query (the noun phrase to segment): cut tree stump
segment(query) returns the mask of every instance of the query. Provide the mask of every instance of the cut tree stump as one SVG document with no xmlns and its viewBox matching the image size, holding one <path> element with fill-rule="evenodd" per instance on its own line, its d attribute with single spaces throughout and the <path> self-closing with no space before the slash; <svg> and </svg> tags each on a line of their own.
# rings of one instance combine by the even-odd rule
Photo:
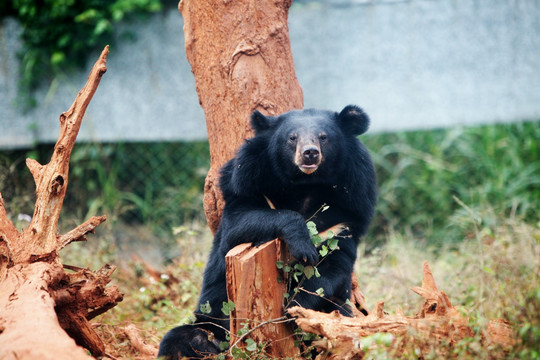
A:
<svg viewBox="0 0 540 360">
<path fill-rule="evenodd" d="M 230 301 L 234 302 L 235 307 L 230 316 L 231 349 L 236 346 L 245 347 L 243 340 L 248 337 L 260 344 L 265 344 L 264 352 L 274 358 L 293 358 L 299 356 L 299 350 L 294 344 L 292 323 L 284 315 L 283 305 L 284 301 L 283 295 L 286 291 L 286 282 L 276 266 L 278 260 L 288 261 L 285 243 L 277 239 L 254 248 L 249 244 L 242 244 L 229 251 L 226 256 L 227 280 L 227 292 Z M 250 331 L 246 337 L 238 337 L 238 332 L 245 324 Z"/>
<path fill-rule="evenodd" d="M 20 234 L 8 217 L 0 194 L 0 359 L 91 359 L 88 350 L 94 356 L 105 356 L 105 346 L 88 321 L 115 306 L 123 297 L 116 286 L 107 286 L 115 267 L 106 265 L 96 272 L 85 269 L 61 265 L 59 251 L 73 241 L 83 241 L 107 217 L 103 216 L 93 217 L 64 235 L 57 234 L 57 226 L 68 183 L 69 159 L 86 109 L 93 96 L 106 69 L 107 46 L 91 70 L 87 83 L 81 90 L 69 110 L 60 115 L 60 134 L 49 164 L 43 165 L 29 158 L 26 162 L 36 184 L 36 201 L 33 217 L 27 228 Z"/>
</svg>

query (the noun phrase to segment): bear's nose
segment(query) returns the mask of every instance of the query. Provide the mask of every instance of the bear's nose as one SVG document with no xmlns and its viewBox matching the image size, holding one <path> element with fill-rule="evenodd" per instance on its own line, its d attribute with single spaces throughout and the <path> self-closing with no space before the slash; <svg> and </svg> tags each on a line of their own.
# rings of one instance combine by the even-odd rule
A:
<svg viewBox="0 0 540 360">
<path fill-rule="evenodd" d="M 310 163 L 315 163 L 317 160 L 319 156 L 319 150 L 317 147 L 313 146 L 309 146 L 309 147 L 304 148 L 303 152 L 303 156 L 306 161 Z"/>
</svg>

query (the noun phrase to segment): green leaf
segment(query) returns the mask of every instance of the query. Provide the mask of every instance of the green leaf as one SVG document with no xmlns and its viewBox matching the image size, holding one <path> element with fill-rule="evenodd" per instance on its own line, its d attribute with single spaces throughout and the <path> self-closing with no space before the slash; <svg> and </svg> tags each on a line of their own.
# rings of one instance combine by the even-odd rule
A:
<svg viewBox="0 0 540 360">
<path fill-rule="evenodd" d="M 319 254 L 323 257 L 325 257 L 328 253 L 328 249 L 326 245 L 322 245 L 321 249 L 319 250 Z"/>
<path fill-rule="evenodd" d="M 306 224 L 307 227 L 309 232 L 310 237 L 318 234 L 318 229 L 317 231 L 316 224 L 312 221 L 308 221 Z"/>
<path fill-rule="evenodd" d="M 276 265 L 277 269 L 283 269 L 284 265 L 284 262 L 280 260 L 278 261 L 276 261 Z"/>
<path fill-rule="evenodd" d="M 310 341 L 315 340 L 319 337 L 316 334 L 307 332 L 303 332 L 302 335 L 302 340 L 305 341 Z"/>
<path fill-rule="evenodd" d="M 322 288 L 320 288 L 315 291 L 320 297 L 324 297 L 324 289 Z"/>
<path fill-rule="evenodd" d="M 301 264 L 298 263 L 294 265 L 294 269 L 301 272 L 304 271 L 304 266 Z"/>
<path fill-rule="evenodd" d="M 75 16 L 74 21 L 77 22 L 88 22 L 94 20 L 99 17 L 102 17 L 102 15 L 98 10 L 90 8 L 79 14 L 80 15 Z"/>
<path fill-rule="evenodd" d="M 312 237 L 311 235 L 311 240 L 312 244 L 316 247 L 319 247 L 323 240 L 322 239 L 319 235 L 313 235 Z"/>
<path fill-rule="evenodd" d="M 328 240 L 328 245 L 329 249 L 333 251 L 333 250 L 338 249 L 338 240 L 337 238 L 333 238 Z"/>
<path fill-rule="evenodd" d="M 69 45 L 69 44 L 72 39 L 71 33 L 68 33 L 64 34 L 58 39 L 57 44 L 59 48 L 63 48 Z"/>
<path fill-rule="evenodd" d="M 289 265 L 285 265 L 283 268 L 283 270 L 285 273 L 289 273 L 292 269 Z"/>
<path fill-rule="evenodd" d="M 245 355 L 243 349 L 239 347 L 233 347 L 231 350 L 231 352 L 234 360 L 235 359 L 240 359 L 245 358 Z"/>
<path fill-rule="evenodd" d="M 51 57 L 51 64 L 54 66 L 58 66 L 65 62 L 65 55 L 64 53 L 60 51 L 57 51 L 53 53 Z"/>
<path fill-rule="evenodd" d="M 229 342 L 223 341 L 219 343 L 219 347 L 221 351 L 227 350 L 229 347 Z M 225 359 L 224 354 L 219 354 L 222 355 L 223 355 L 223 359 Z"/>
<path fill-rule="evenodd" d="M 246 350 L 252 352 L 256 351 L 257 349 L 257 345 L 256 343 L 253 339 L 249 338 L 246 341 L 247 347 L 246 345 Z"/>
<path fill-rule="evenodd" d="M 245 335 L 249 330 L 249 324 L 247 320 L 246 322 L 242 323 L 242 328 L 238 329 L 237 334 L 239 336 Z"/>
<path fill-rule="evenodd" d="M 230 301 L 226 302 L 223 302 L 222 308 L 221 310 L 224 315 L 229 316 L 234 309 L 235 309 L 235 305 L 234 302 Z"/>
<path fill-rule="evenodd" d="M 311 279 L 315 274 L 315 268 L 312 266 L 306 266 L 303 272 L 307 279 Z"/>
<path fill-rule="evenodd" d="M 106 19 L 103 19 L 99 20 L 94 29 L 94 35 L 100 35 L 112 29 L 111 23 Z"/>
<path fill-rule="evenodd" d="M 205 303 L 200 305 L 200 309 L 201 313 L 205 314 L 209 314 L 212 310 L 212 308 L 208 301 Z"/>
<path fill-rule="evenodd" d="M 113 9 L 111 14 L 114 21 L 117 22 L 122 20 L 124 16 L 124 12 L 121 10 L 117 9 Z"/>
</svg>

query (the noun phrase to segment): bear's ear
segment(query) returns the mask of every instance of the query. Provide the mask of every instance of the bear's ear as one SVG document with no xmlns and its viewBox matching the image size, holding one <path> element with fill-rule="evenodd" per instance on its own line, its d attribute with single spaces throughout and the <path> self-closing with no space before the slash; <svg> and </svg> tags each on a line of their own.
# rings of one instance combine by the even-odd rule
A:
<svg viewBox="0 0 540 360">
<path fill-rule="evenodd" d="M 256 110 L 252 113 L 251 118 L 251 126 L 257 135 L 258 134 L 267 130 L 273 127 L 275 123 L 275 117 L 270 116 L 266 116 L 261 113 L 257 110 Z"/>
<path fill-rule="evenodd" d="M 348 105 L 339 113 L 338 118 L 341 127 L 345 129 L 354 135 L 360 135 L 364 133 L 368 130 L 370 121 L 368 116 L 360 107 L 353 105 Z"/>
</svg>

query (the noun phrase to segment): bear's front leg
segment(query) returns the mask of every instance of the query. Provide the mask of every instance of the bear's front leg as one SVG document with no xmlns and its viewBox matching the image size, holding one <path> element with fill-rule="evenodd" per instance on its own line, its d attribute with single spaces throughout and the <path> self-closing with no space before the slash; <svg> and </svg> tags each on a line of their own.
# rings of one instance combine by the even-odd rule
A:
<svg viewBox="0 0 540 360">
<path fill-rule="evenodd" d="M 301 215 L 295 211 L 287 210 L 258 209 L 248 208 L 229 210 L 226 207 L 223 214 L 222 221 L 220 225 L 220 231 L 223 237 L 220 246 L 221 252 L 224 256 L 229 250 L 242 243 L 251 243 L 255 246 L 257 246 L 277 238 L 284 240 L 292 256 L 305 263 L 313 265 L 317 263 L 319 259 L 318 253 L 315 247 L 311 242 L 308 230 L 306 226 L 305 221 Z"/>
</svg>

